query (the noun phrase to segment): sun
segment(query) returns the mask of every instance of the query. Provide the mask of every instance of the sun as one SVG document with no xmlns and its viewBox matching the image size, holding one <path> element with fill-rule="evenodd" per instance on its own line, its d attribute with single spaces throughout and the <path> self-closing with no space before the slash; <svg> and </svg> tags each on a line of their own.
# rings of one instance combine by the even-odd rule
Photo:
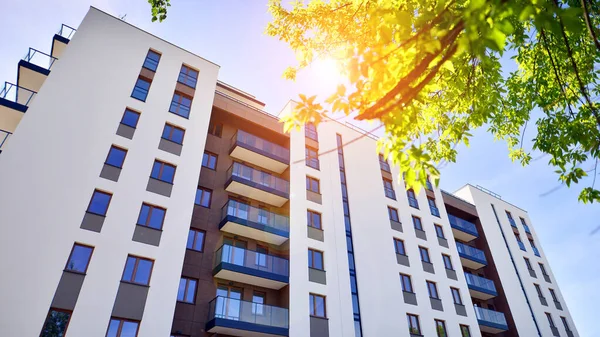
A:
<svg viewBox="0 0 600 337">
<path fill-rule="evenodd" d="M 314 61 L 311 66 L 312 70 L 314 74 L 319 80 L 324 81 L 326 85 L 336 85 L 341 83 L 345 81 L 345 77 L 343 75 L 341 70 L 341 66 L 338 61 L 330 57 L 326 57 L 322 58 L 319 58 Z"/>
</svg>

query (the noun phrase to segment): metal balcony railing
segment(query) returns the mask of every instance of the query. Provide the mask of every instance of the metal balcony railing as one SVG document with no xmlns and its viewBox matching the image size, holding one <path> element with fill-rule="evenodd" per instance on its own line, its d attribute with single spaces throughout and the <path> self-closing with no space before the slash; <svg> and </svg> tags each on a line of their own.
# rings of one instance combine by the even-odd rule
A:
<svg viewBox="0 0 600 337">
<path fill-rule="evenodd" d="M 51 71 L 51 68 L 57 59 L 58 58 L 52 57 L 52 56 L 42 52 L 33 48 L 29 48 L 28 52 L 23 59 L 25 61 Z"/>
<path fill-rule="evenodd" d="M 58 35 L 65 38 L 70 40 L 73 35 L 76 31 L 76 29 L 67 25 L 63 24 L 62 23 L 61 27 L 57 33 L 57 35 Z"/>
<path fill-rule="evenodd" d="M 487 263 L 484 252 L 476 248 L 463 244 L 459 242 L 456 242 L 458 252 L 462 255 L 466 256 L 467 257 Z"/>
<path fill-rule="evenodd" d="M 288 309 L 284 308 L 241 300 L 228 297 L 218 296 L 209 302 L 208 322 L 216 318 L 261 325 L 289 329 L 289 318 Z"/>
<path fill-rule="evenodd" d="M 19 86 L 15 84 L 9 82 L 5 82 L 4 86 L 0 92 L 0 98 L 8 100 L 12 102 L 27 106 L 31 103 L 36 93 L 36 92 Z"/>
<path fill-rule="evenodd" d="M 238 266 L 286 277 L 289 277 L 289 261 L 283 258 L 246 249 L 239 247 L 232 246 L 228 244 L 223 244 L 215 253 L 214 265 L 213 268 L 222 263 L 228 263 Z"/>
<path fill-rule="evenodd" d="M 4 145 L 5 145 L 12 134 L 13 133 L 3 130 L 0 129 L 0 153 L 2 152 Z"/>
<path fill-rule="evenodd" d="M 289 194 L 289 182 L 265 172 L 261 171 L 237 162 L 234 162 L 227 172 L 227 177 L 232 177 L 234 176 L 242 179 L 254 184 L 268 188 L 270 188 L 283 193 Z"/>
<path fill-rule="evenodd" d="M 466 220 L 462 219 L 448 213 L 449 221 L 452 227 L 474 235 L 478 235 L 477 228 L 476 230 L 476 225 Z"/>
<path fill-rule="evenodd" d="M 289 232 L 290 229 L 289 224 L 289 217 L 258 208 L 236 200 L 230 200 L 222 207 L 222 219 L 228 216 L 230 216 L 257 223 L 282 231 Z"/>
<path fill-rule="evenodd" d="M 466 280 L 468 285 L 486 290 L 489 292 L 497 293 L 494 282 L 492 280 L 481 277 L 473 274 L 465 273 Z"/>
<path fill-rule="evenodd" d="M 266 140 L 246 132 L 242 130 L 238 130 L 231 140 L 231 147 L 238 143 L 258 150 L 272 155 L 279 159 L 281 162 L 289 163 L 290 157 L 290 153 L 289 149 Z"/>
<path fill-rule="evenodd" d="M 524 243 L 521 241 L 517 240 L 519 246 L 521 250 L 526 251 L 526 249 Z"/>
<path fill-rule="evenodd" d="M 475 310 L 476 316 L 479 321 L 488 322 L 497 325 L 507 326 L 507 322 L 503 313 L 475 306 L 474 308 Z"/>
</svg>

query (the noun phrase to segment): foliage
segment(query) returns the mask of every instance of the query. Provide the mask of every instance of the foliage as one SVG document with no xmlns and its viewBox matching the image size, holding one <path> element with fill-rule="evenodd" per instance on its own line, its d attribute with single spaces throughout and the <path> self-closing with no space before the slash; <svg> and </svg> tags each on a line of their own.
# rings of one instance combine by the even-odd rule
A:
<svg viewBox="0 0 600 337">
<path fill-rule="evenodd" d="M 161 22 L 166 19 L 167 15 L 167 7 L 171 6 L 170 4 L 170 0 L 148 0 L 148 2 L 151 6 L 152 18 L 152 22 L 158 21 Z"/>
</svg>

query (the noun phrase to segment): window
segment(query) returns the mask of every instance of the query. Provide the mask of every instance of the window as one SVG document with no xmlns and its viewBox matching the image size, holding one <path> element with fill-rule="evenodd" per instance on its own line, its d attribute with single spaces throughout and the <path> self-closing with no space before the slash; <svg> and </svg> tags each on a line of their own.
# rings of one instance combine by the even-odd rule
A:
<svg viewBox="0 0 600 337">
<path fill-rule="evenodd" d="M 433 198 L 428 197 L 428 202 L 431 214 L 435 216 L 440 217 L 439 209 L 437 207 L 435 201 L 435 199 Z"/>
<path fill-rule="evenodd" d="M 319 162 L 317 150 L 306 146 L 305 151 L 305 157 L 306 165 L 315 169 L 319 170 Z"/>
<path fill-rule="evenodd" d="M 426 178 L 426 187 L 429 191 L 433 191 L 433 187 L 431 183 L 430 178 L 428 175 Z"/>
<path fill-rule="evenodd" d="M 400 278 L 402 287 L 402 290 L 405 292 L 413 293 L 413 289 L 411 279 L 412 278 L 408 275 L 404 274 L 400 274 Z"/>
<path fill-rule="evenodd" d="M 119 168 L 122 168 L 125 157 L 127 153 L 127 150 L 121 148 L 113 145 L 110 149 L 107 157 L 105 161 L 105 164 Z"/>
<path fill-rule="evenodd" d="M 151 81 L 142 77 L 138 77 L 132 93 L 131 96 L 132 97 L 145 102 L 145 101 L 147 97 L 151 82 Z"/>
<path fill-rule="evenodd" d="M 437 224 L 434 224 L 434 226 L 436 233 L 437 237 L 444 239 L 446 239 L 445 238 L 442 226 Z"/>
<path fill-rule="evenodd" d="M 139 122 L 140 113 L 137 112 L 129 109 L 126 109 L 124 113 L 122 119 L 120 123 L 135 129 L 137 126 L 138 120 Z"/>
<path fill-rule="evenodd" d="M 189 232 L 188 237 L 187 244 L 186 248 L 189 249 L 201 252 L 203 251 L 204 240 L 205 236 L 205 232 L 203 231 L 194 229 L 190 229 Z"/>
<path fill-rule="evenodd" d="M 396 200 L 395 192 L 393 188 L 393 183 L 391 180 L 384 178 L 383 177 L 383 182 L 385 194 L 386 197 Z"/>
<path fill-rule="evenodd" d="M 418 316 L 416 315 L 411 314 L 407 314 L 408 325 L 409 329 L 409 333 L 412 334 L 421 335 L 421 333 Z"/>
<path fill-rule="evenodd" d="M 419 246 L 419 249 L 422 261 L 424 262 L 431 263 L 430 261 L 429 252 L 428 254 L 428 249 L 424 247 Z"/>
<path fill-rule="evenodd" d="M 388 212 L 390 220 L 397 222 L 400 222 L 398 211 L 398 210 L 389 206 L 388 207 Z"/>
<path fill-rule="evenodd" d="M 65 336 L 68 326 L 72 312 L 67 310 L 59 309 L 55 308 L 51 308 L 48 313 L 47 317 L 41 332 L 40 337 L 61 337 Z"/>
<path fill-rule="evenodd" d="M 197 83 L 198 75 L 199 74 L 197 70 L 192 69 L 186 65 L 182 65 L 178 78 L 178 82 L 186 85 L 192 88 L 195 88 Z"/>
<path fill-rule="evenodd" d="M 189 303 L 195 303 L 195 297 L 197 284 L 197 280 L 183 277 L 181 277 L 177 297 L 177 301 Z"/>
<path fill-rule="evenodd" d="M 308 176 L 306 176 L 306 189 L 309 191 L 320 194 L 320 183 L 318 179 Z"/>
<path fill-rule="evenodd" d="M 434 282 L 430 281 L 426 281 L 428 291 L 430 298 L 439 299 L 439 297 L 436 284 Z"/>
<path fill-rule="evenodd" d="M 222 135 L 223 125 L 222 123 L 216 123 L 212 122 L 209 124 L 209 128 L 208 133 L 217 137 L 221 138 Z"/>
<path fill-rule="evenodd" d="M 112 196 L 111 194 L 97 190 L 95 190 L 93 194 L 90 202 L 88 206 L 87 212 L 102 216 L 106 216 L 107 210 L 109 206 Z"/>
<path fill-rule="evenodd" d="M 459 289 L 450 287 L 454 303 L 460 305 L 464 304 L 462 302 L 462 301 Z"/>
<path fill-rule="evenodd" d="M 566 331 L 571 331 L 567 321 L 566 317 L 560 316 L 562 317 L 560 317 L 564 327 Z"/>
<path fill-rule="evenodd" d="M 163 129 L 162 138 L 173 142 L 178 144 L 182 144 L 185 132 L 185 130 L 181 128 L 167 123 Z"/>
<path fill-rule="evenodd" d="M 197 187 L 197 192 L 195 198 L 195 204 L 204 207 L 208 208 L 210 207 L 212 192 L 211 190 L 201 187 Z"/>
<path fill-rule="evenodd" d="M 122 279 L 124 281 L 144 285 L 148 285 L 150 280 L 151 273 L 153 265 L 153 261 L 148 259 L 128 255 Z"/>
<path fill-rule="evenodd" d="M 542 263 L 538 263 L 539 266 L 541 271 L 544 276 L 549 276 L 546 271 L 544 265 Z"/>
<path fill-rule="evenodd" d="M 316 126 L 312 123 L 306 123 L 305 128 L 305 137 L 306 137 L 313 140 L 318 141 L 318 134 L 316 128 Z"/>
<path fill-rule="evenodd" d="M 309 296 L 310 315 L 312 316 L 325 318 L 326 317 L 326 313 L 325 296 L 310 293 Z"/>
<path fill-rule="evenodd" d="M 266 302 L 266 294 L 262 292 L 254 291 L 252 301 L 252 313 L 255 314 L 259 315 L 263 315 L 265 314 L 265 310 L 264 305 Z"/>
<path fill-rule="evenodd" d="M 418 200 L 417 202 L 416 196 L 413 190 L 412 189 L 408 189 L 410 190 L 407 190 L 407 194 L 409 205 L 414 208 L 419 209 Z"/>
<path fill-rule="evenodd" d="M 157 179 L 171 184 L 173 183 L 176 168 L 174 165 L 170 164 L 157 160 L 155 160 L 151 173 L 151 178 Z"/>
<path fill-rule="evenodd" d="M 192 98 L 189 97 L 177 92 L 175 92 L 173 96 L 169 111 L 182 117 L 188 118 L 190 113 Z"/>
<path fill-rule="evenodd" d="M 452 264 L 451 257 L 449 255 L 443 254 L 442 255 L 445 268 L 449 270 L 453 270 L 453 266 Z"/>
<path fill-rule="evenodd" d="M 317 269 L 320 270 L 324 270 L 323 253 L 319 251 L 311 249 L 308 249 L 308 264 L 309 268 Z"/>
<path fill-rule="evenodd" d="M 394 239 L 394 245 L 396 253 L 402 255 L 406 255 L 405 250 L 404 242 L 402 240 L 395 238 Z"/>
<path fill-rule="evenodd" d="M 465 325 L 460 325 L 461 336 L 464 337 L 471 337 L 470 333 L 469 326 Z"/>
<path fill-rule="evenodd" d="M 86 273 L 91 257 L 94 248 L 89 246 L 79 244 L 75 243 L 73 247 L 68 260 L 65 270 L 75 272 L 82 273 Z"/>
<path fill-rule="evenodd" d="M 146 58 L 143 64 L 143 67 L 155 72 L 156 72 L 157 68 L 161 56 L 162 55 L 152 50 L 149 50 L 147 54 Z"/>
<path fill-rule="evenodd" d="M 108 329 L 106 337 L 136 337 L 138 333 L 139 321 L 124 319 L 113 317 L 111 317 L 110 323 Z"/>
<path fill-rule="evenodd" d="M 142 226 L 149 227 L 155 229 L 161 230 L 164 222 L 165 212 L 166 214 L 166 209 L 159 207 L 143 203 L 141 209 L 138 219 L 136 224 Z"/>
<path fill-rule="evenodd" d="M 534 286 L 538 295 L 540 298 L 544 298 L 544 296 L 540 287 L 538 284 L 534 284 Z"/>
<path fill-rule="evenodd" d="M 415 228 L 419 230 L 423 231 L 421 219 L 419 217 L 413 216 L 412 217 L 414 228 Z"/>
<path fill-rule="evenodd" d="M 321 214 L 311 210 L 307 210 L 307 216 L 308 226 L 311 227 L 318 229 L 322 229 L 321 224 Z"/>
<path fill-rule="evenodd" d="M 391 172 L 390 167 L 386 159 L 385 159 L 383 154 L 379 154 L 379 162 L 381 170 L 388 172 Z"/>
<path fill-rule="evenodd" d="M 208 152 L 205 151 L 203 155 L 202 166 L 214 170 L 216 169 L 217 157 L 215 154 Z"/>
<path fill-rule="evenodd" d="M 531 265 L 530 260 L 528 258 L 524 257 L 524 260 L 528 269 L 529 270 L 533 270 L 532 266 Z"/>
<path fill-rule="evenodd" d="M 447 334 L 445 323 L 444 321 L 435 319 L 436 330 L 437 334 L 438 337 L 445 337 L 449 336 Z"/>
<path fill-rule="evenodd" d="M 551 328 L 556 328 L 556 327 L 553 321 L 551 314 L 546 312 L 545 314 L 548 320 L 549 324 Z"/>
</svg>

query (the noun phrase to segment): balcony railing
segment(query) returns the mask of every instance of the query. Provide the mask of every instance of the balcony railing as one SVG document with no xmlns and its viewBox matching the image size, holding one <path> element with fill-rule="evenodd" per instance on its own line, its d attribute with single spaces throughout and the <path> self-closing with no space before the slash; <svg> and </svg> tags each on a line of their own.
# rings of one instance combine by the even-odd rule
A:
<svg viewBox="0 0 600 337">
<path fill-rule="evenodd" d="M 430 208 L 431 214 L 437 217 L 440 217 L 439 209 L 435 206 L 431 206 L 430 204 Z"/>
<path fill-rule="evenodd" d="M 396 200 L 396 197 L 395 192 L 392 188 L 384 187 L 385 196 L 392 199 Z"/>
<path fill-rule="evenodd" d="M 216 267 L 223 263 L 234 265 L 242 268 L 235 268 L 241 272 L 243 272 L 243 268 L 259 271 L 263 273 L 270 273 L 282 277 L 289 277 L 289 261 L 286 259 L 271 255 L 257 252 L 239 247 L 235 247 L 224 243 L 215 253 L 214 267 Z"/>
<path fill-rule="evenodd" d="M 278 231 L 283 231 L 289 233 L 290 229 L 289 224 L 289 217 L 271 212 L 234 200 L 230 200 L 222 207 L 222 220 L 228 216 L 229 216 L 241 219 L 246 221 L 253 222 L 269 227 Z"/>
<path fill-rule="evenodd" d="M 476 290 L 484 290 L 485 292 L 492 293 L 496 294 L 497 293 L 494 282 L 493 281 L 473 274 L 465 273 L 466 280 L 468 285 L 478 289 Z"/>
<path fill-rule="evenodd" d="M 58 35 L 65 38 L 70 40 L 73 35 L 76 31 L 76 29 L 64 24 L 62 24 L 60 29 L 57 33 L 57 35 Z"/>
<path fill-rule="evenodd" d="M 42 52 L 33 48 L 29 48 L 27 55 L 22 59 L 27 62 L 38 66 L 45 69 L 50 70 L 53 65 L 58 58 L 52 57 L 52 56 Z"/>
<path fill-rule="evenodd" d="M 539 257 L 540 257 L 540 255 L 539 251 L 536 247 L 532 246 L 532 249 L 535 255 Z"/>
<path fill-rule="evenodd" d="M 227 177 L 237 177 L 247 181 L 252 185 L 256 184 L 263 187 L 270 188 L 283 193 L 289 194 L 289 182 L 265 172 L 261 171 L 237 162 L 234 162 L 227 172 Z"/>
<path fill-rule="evenodd" d="M 523 224 L 524 229 L 526 233 L 531 234 L 531 232 L 528 226 L 529 225 Z"/>
<path fill-rule="evenodd" d="M 522 251 L 526 251 L 526 249 L 524 243 L 521 241 L 517 240 L 517 242 L 519 246 Z"/>
<path fill-rule="evenodd" d="M 290 156 L 290 151 L 284 147 L 271 142 L 246 132 L 242 130 L 238 130 L 234 136 L 233 136 L 231 141 L 232 147 L 236 144 L 240 144 L 246 147 L 250 147 L 264 153 L 269 156 L 275 157 L 278 160 L 289 164 Z"/>
<path fill-rule="evenodd" d="M 514 219 L 509 217 L 508 219 L 511 226 L 517 228 L 517 227 L 516 223 Z"/>
<path fill-rule="evenodd" d="M 419 207 L 417 199 L 409 196 L 408 198 L 408 202 L 411 207 L 416 208 L 418 209 Z"/>
<path fill-rule="evenodd" d="M 218 296 L 208 303 L 209 305 L 208 322 L 217 319 L 229 320 L 243 323 L 247 323 L 278 328 L 289 329 L 289 320 L 288 309 L 279 307 L 246 301 L 227 297 Z M 243 325 L 237 324 L 236 329 L 245 330 Z M 218 325 L 218 323 L 214 323 L 213 326 Z"/>
<path fill-rule="evenodd" d="M 6 143 L 12 134 L 13 133 L 3 130 L 0 129 L 0 153 L 2 152 L 4 144 Z"/>
<path fill-rule="evenodd" d="M 379 161 L 380 167 L 380 169 L 387 172 L 391 172 L 391 170 L 389 164 L 387 162 L 379 160 L 381 161 Z"/>
<path fill-rule="evenodd" d="M 507 323 L 505 317 L 503 313 L 475 306 L 474 308 L 477 318 L 480 323 L 490 323 L 495 326 L 501 327 L 507 330 Z"/>
<path fill-rule="evenodd" d="M 477 236 L 478 234 L 475 224 L 472 223 L 466 220 L 462 219 L 448 213 L 449 221 L 452 227 L 474 235 Z"/>
<path fill-rule="evenodd" d="M 0 92 L 0 98 L 16 103 L 26 106 L 30 106 L 29 105 L 37 92 L 18 86 L 15 84 L 9 82 L 5 82 L 4 86 Z"/>
<path fill-rule="evenodd" d="M 472 259 L 482 261 L 483 263 L 487 263 L 484 252 L 476 248 L 463 244 L 459 242 L 456 242 L 457 248 L 459 254 Z"/>
</svg>

